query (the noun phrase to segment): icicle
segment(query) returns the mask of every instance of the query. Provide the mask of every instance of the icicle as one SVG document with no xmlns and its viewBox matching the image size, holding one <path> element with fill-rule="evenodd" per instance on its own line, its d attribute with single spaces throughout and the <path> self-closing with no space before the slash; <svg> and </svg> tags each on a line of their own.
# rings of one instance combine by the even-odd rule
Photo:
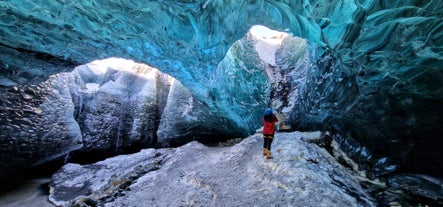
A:
<svg viewBox="0 0 443 207">
<path fill-rule="evenodd" d="M 211 0 L 207 0 L 203 5 L 202 8 L 205 9 L 208 4 L 210 1 Z"/>
<path fill-rule="evenodd" d="M 65 165 L 68 161 L 70 154 L 70 152 L 67 152 L 69 153 L 65 153 L 67 154 L 65 155 L 63 164 Z"/>
<path fill-rule="evenodd" d="M 121 120 L 119 118 L 119 123 L 117 131 L 116 140 L 115 148 L 115 152 L 118 152 L 119 145 L 120 139 L 122 132 L 123 128 L 123 124 Z"/>
<path fill-rule="evenodd" d="M 80 115 L 82 113 L 83 103 L 83 94 L 80 94 L 79 97 L 78 114 Z"/>
<path fill-rule="evenodd" d="M 120 131 L 119 129 L 117 135 L 116 139 L 115 148 L 115 152 L 118 152 L 120 135 Z"/>
</svg>

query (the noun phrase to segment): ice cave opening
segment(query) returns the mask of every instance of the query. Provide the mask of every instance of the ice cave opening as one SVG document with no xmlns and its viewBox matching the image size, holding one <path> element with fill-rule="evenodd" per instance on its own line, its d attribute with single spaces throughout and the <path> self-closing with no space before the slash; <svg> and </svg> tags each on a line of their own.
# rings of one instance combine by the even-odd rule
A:
<svg viewBox="0 0 443 207">
<path fill-rule="evenodd" d="M 297 95 L 292 90 L 299 86 L 298 80 L 308 68 L 307 41 L 303 39 L 259 25 L 254 25 L 244 37 L 233 44 L 222 61 L 218 65 L 215 74 L 204 87 L 211 88 L 214 98 L 210 100 L 200 100 L 185 86 L 173 77 L 153 67 L 122 58 L 111 58 L 93 61 L 87 64 L 75 67 L 74 71 L 52 75 L 38 87 L 28 86 L 28 90 L 36 90 L 40 87 L 47 87 L 66 95 L 50 101 L 55 106 L 53 116 L 59 116 L 64 111 L 72 131 L 70 136 L 77 134 L 81 139 L 81 145 L 67 152 L 60 152 L 56 161 L 50 163 L 68 162 L 89 163 L 118 154 L 134 152 L 147 147 L 176 147 L 191 141 L 196 141 L 213 146 L 228 140 L 238 140 L 254 133 L 260 127 L 263 110 L 267 107 L 274 108 L 281 120 L 285 120 L 288 112 L 292 110 Z M 281 70 L 281 62 L 287 62 L 287 59 L 292 59 L 291 69 Z M 278 126 L 280 131 L 289 131 L 291 127 L 283 122 Z M 70 110 L 58 109 L 66 105 L 70 105 Z M 41 99 L 49 99 L 46 94 Z"/>
<path fill-rule="evenodd" d="M 278 126 L 291 131 L 323 131 L 332 137 L 344 151 L 374 178 L 387 178 L 395 184 L 399 174 L 405 183 L 409 183 L 411 174 L 422 184 L 428 175 L 440 178 L 443 174 L 443 160 L 441 136 L 443 132 L 443 92 L 442 52 L 443 4 L 441 0 L 422 1 L 418 0 L 396 1 L 383 0 L 347 1 L 137 1 L 104 2 L 95 0 L 72 2 L 56 1 L 14 1 L 3 1 L 0 7 L 0 126 L 0 177 L 37 165 L 59 159 L 68 160 L 81 150 L 85 153 L 116 154 L 135 148 L 177 146 L 195 140 L 206 142 L 236 137 L 246 137 L 259 128 L 263 109 L 271 105 L 280 116 L 285 125 Z M 95 59 L 119 57 L 150 65 L 136 65 L 136 72 L 117 69 L 95 72 L 84 65 Z M 288 33 L 265 36 L 270 31 L 256 24 Z M 149 66 L 154 67 L 174 76 L 177 81 Z M 438 198 L 442 198 L 440 185 Z M 252 34 L 259 29 L 261 34 Z"/>
<path fill-rule="evenodd" d="M 135 145 L 134 149 L 139 149 L 145 147 L 155 147 L 178 146 L 194 140 L 211 145 L 234 138 L 245 137 L 255 132 L 260 126 L 260 116 L 264 107 L 271 107 L 277 110 L 281 119 L 285 120 L 285 113 L 288 109 L 291 88 L 287 88 L 290 84 L 276 62 L 276 53 L 285 53 L 277 50 L 291 50 L 294 55 L 289 58 L 297 57 L 296 61 L 306 61 L 306 40 L 296 37 L 290 37 L 287 33 L 275 31 L 261 25 L 254 25 L 243 38 L 234 43 L 228 51 L 226 56 L 218 65 L 216 74 L 213 79 L 208 81 L 206 87 L 211 88 L 217 94 L 210 104 L 205 100 L 200 100 L 185 86 L 173 77 L 147 65 L 121 58 L 111 58 L 95 61 L 75 68 L 68 76 L 76 80 L 77 90 L 70 89 L 74 107 L 74 117 L 82 130 L 84 145 L 81 151 L 85 152 L 88 147 L 93 151 L 99 146 L 101 153 L 110 154 L 126 151 Z M 252 123 L 248 131 L 242 133 L 244 125 L 231 133 L 229 127 L 222 130 L 215 128 L 224 125 L 231 126 L 235 129 L 234 125 L 238 123 L 246 124 L 239 112 L 247 119 L 254 119 L 245 122 Z M 141 110 L 139 105 L 146 105 L 146 101 L 155 108 L 144 113 L 125 115 L 131 110 Z M 124 141 L 138 139 L 143 130 L 148 131 L 147 138 L 129 144 Z M 109 103 L 121 102 L 127 100 L 132 103 L 118 103 L 118 106 L 105 112 L 99 109 L 109 107 Z M 108 125 L 108 128 L 116 127 L 117 129 L 100 132 L 100 125 Z M 219 115 L 225 108 L 230 108 L 229 114 Z M 143 122 L 142 117 L 149 120 L 150 124 L 144 123 L 134 123 L 138 121 Z M 288 125 L 280 125 L 281 130 L 290 130 Z M 286 48 L 282 46 L 284 38 L 290 47 Z M 94 124 L 94 120 L 100 120 L 95 128 L 90 126 Z M 236 121 L 228 120 L 232 117 L 241 117 Z M 154 127 L 142 129 L 142 125 L 149 125 Z M 101 139 L 100 145 L 90 143 Z M 104 119 L 97 116 L 114 117 L 111 119 Z M 110 93 L 114 96 L 114 101 L 109 100 Z M 104 147 L 103 139 L 110 139 Z M 216 121 L 222 121 L 223 125 L 217 125 Z M 121 120 L 117 123 L 112 124 L 112 120 Z M 246 108 L 251 105 L 260 106 L 252 108 Z M 298 71 L 306 70 L 306 62 L 303 68 Z M 91 132 L 89 128 L 94 128 L 95 132 Z M 114 153 L 106 153 L 106 149 Z M 300 52 L 292 51 L 299 48 Z M 115 136 L 107 135 L 114 132 Z M 205 115 L 211 113 L 211 118 Z M 138 135 L 133 134 L 138 130 Z M 244 104 L 244 108 L 238 107 Z M 65 157 L 76 157 L 72 155 Z M 150 98 L 140 98 L 146 96 Z"/>
</svg>

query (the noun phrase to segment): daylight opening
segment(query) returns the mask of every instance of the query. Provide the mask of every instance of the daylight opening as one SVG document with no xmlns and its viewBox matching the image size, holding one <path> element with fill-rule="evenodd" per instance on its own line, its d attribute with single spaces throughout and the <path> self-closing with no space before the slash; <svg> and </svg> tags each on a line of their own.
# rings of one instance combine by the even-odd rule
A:
<svg viewBox="0 0 443 207">
<path fill-rule="evenodd" d="M 272 30 L 264 26 L 260 25 L 254 25 L 250 30 L 251 34 L 260 39 L 270 44 L 281 45 L 283 39 L 288 36 L 288 34 L 283 32 L 275 31 L 277 30 Z"/>
<path fill-rule="evenodd" d="M 261 25 L 256 25 L 252 27 L 251 26 L 250 32 L 253 36 L 259 40 L 255 46 L 255 49 L 258 53 L 262 61 L 266 63 L 274 66 L 276 65 L 275 58 L 275 53 L 280 47 L 284 38 L 285 38 L 289 35 L 286 33 L 273 30 Z"/>
</svg>

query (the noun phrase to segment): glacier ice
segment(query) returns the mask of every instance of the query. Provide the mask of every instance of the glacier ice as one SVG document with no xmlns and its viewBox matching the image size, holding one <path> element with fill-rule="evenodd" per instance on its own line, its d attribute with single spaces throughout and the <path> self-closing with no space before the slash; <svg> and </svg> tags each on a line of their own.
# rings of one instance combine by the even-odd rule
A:
<svg viewBox="0 0 443 207">
<path fill-rule="evenodd" d="M 95 151 L 97 150 L 118 152 L 125 148 L 129 148 L 135 144 L 139 148 L 149 146 L 153 146 L 157 141 L 156 132 L 159 125 L 159 119 L 166 102 L 172 78 L 162 73 L 155 69 L 142 64 L 138 64 L 128 60 L 118 59 L 108 59 L 100 62 L 96 61 L 90 64 L 78 67 L 69 75 L 75 80 L 71 87 L 71 91 L 76 109 L 76 120 L 79 124 L 82 131 L 82 136 L 84 145 L 81 151 Z"/>
<path fill-rule="evenodd" d="M 54 204 L 67 206 L 90 201 L 102 206 L 188 206 L 192 205 L 205 206 L 284 206 L 296 204 L 302 206 L 376 206 L 375 201 L 358 183 L 350 170 L 341 165 L 329 154 L 324 150 L 312 144 L 308 144 L 302 133 L 298 132 L 276 134 L 274 160 L 267 160 L 260 154 L 262 138 L 258 135 L 252 135 L 236 145 L 229 147 L 208 147 L 196 142 L 192 142 L 177 148 L 146 149 L 134 154 L 118 156 L 88 165 L 81 165 L 70 163 L 62 167 L 52 178 L 49 200 Z"/>
<path fill-rule="evenodd" d="M 340 135 L 372 152 L 375 160 L 387 157 L 404 171 L 440 175 L 443 171 L 440 136 L 443 132 L 442 91 L 442 19 L 443 3 L 439 0 L 422 1 L 418 0 L 397 1 L 379 0 L 353 1 L 272 1 L 154 1 L 144 2 L 126 1 L 107 3 L 95 0 L 72 3 L 64 1 L 22 1 L 9 0 L 1 2 L 0 25 L 0 83 L 6 90 L 25 84 L 37 84 L 57 72 L 72 71 L 75 66 L 110 57 L 121 57 L 148 64 L 174 77 L 191 92 L 193 98 L 244 130 L 239 135 L 251 133 L 258 127 L 261 111 L 272 99 L 293 129 L 306 130 L 327 130 Z M 296 47 L 284 44 L 275 53 L 276 71 L 282 71 L 284 75 L 278 76 L 282 81 L 273 92 L 267 74 L 261 70 L 266 67 L 248 42 L 250 38 L 243 42 L 235 42 L 243 37 L 252 26 L 260 24 L 307 40 L 305 52 L 296 53 L 290 50 Z M 14 110 L 4 111 L 3 117 L 16 116 Z M 0 140 L 5 146 L 12 140 L 6 135 Z M 1 134 L 7 134 L 10 130 L 4 129 Z"/>
<path fill-rule="evenodd" d="M 83 147 L 82 137 L 80 128 L 74 117 L 74 105 L 71 100 L 71 95 L 69 89 L 69 84 L 63 75 L 55 75 L 53 78 L 36 86 L 16 86 L 9 88 L 0 90 L 0 95 L 2 98 L 2 104 L 0 112 L 0 145 L 2 149 L 0 153 L 0 164 L 3 168 L 0 171 L 0 176 L 7 172 L 12 172 L 17 169 L 21 169 L 25 166 L 33 166 L 53 160 L 69 152 Z"/>
</svg>

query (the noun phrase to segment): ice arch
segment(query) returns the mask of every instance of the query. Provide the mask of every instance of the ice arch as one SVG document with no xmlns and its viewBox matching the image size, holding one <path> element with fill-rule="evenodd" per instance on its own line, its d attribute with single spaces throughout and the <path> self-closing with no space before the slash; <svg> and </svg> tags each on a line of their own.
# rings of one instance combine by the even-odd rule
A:
<svg viewBox="0 0 443 207">
<path fill-rule="evenodd" d="M 207 82 L 216 76 L 217 66 L 233 43 L 244 35 L 252 25 L 261 24 L 280 31 L 285 31 L 309 40 L 309 57 L 312 61 L 304 79 L 300 79 L 300 88 L 294 110 L 286 113 L 293 128 L 330 130 L 341 134 L 345 137 L 343 142 L 358 158 L 365 159 L 366 148 L 357 147 L 348 140 L 356 140 L 379 155 L 394 158 L 396 164 L 402 164 L 403 169 L 416 172 L 432 172 L 438 175 L 442 174 L 441 154 L 442 113 L 440 107 L 442 100 L 442 13 L 443 4 L 440 0 L 422 1 L 417 0 L 399 1 L 378 0 L 310 1 L 219 1 L 132 1 L 106 2 L 96 0 L 90 1 L 22 1 L 8 0 L 0 3 L 1 15 L 0 21 L 1 85 L 6 86 L 39 82 L 56 72 L 72 70 L 73 66 L 113 56 L 126 58 L 146 63 L 174 76 L 190 89 L 196 98 L 211 108 L 225 110 L 217 106 L 216 98 L 226 94 L 216 92 L 221 90 L 208 87 Z M 226 116 L 240 126 L 253 126 L 254 119 L 241 120 L 236 118 L 240 112 L 246 115 L 247 111 L 238 108 L 238 112 Z M 9 137 L 2 138 L 2 146 L 8 146 Z M 371 163 L 373 169 L 378 168 L 377 163 Z"/>
</svg>

